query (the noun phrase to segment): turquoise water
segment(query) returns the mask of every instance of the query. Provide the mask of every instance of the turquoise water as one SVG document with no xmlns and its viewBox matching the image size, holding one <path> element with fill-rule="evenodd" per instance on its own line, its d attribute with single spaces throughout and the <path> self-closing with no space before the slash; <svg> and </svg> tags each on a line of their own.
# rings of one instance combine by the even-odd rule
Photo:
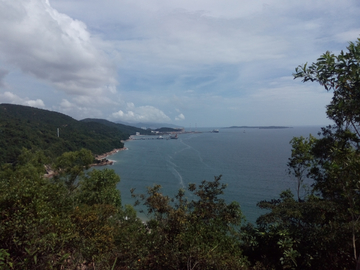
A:
<svg viewBox="0 0 360 270">
<path fill-rule="evenodd" d="M 321 127 L 296 127 L 287 129 L 220 129 L 220 133 L 210 133 L 211 129 L 202 128 L 203 133 L 179 134 L 178 140 L 147 140 L 151 137 L 145 136 L 146 140 L 135 140 L 126 142 L 125 146 L 129 150 L 122 151 L 108 158 L 117 161 L 111 166 L 122 179 L 118 186 L 121 192 L 123 204 L 133 204 L 134 200 L 130 197 L 130 188 L 136 188 L 137 193 L 146 193 L 146 187 L 155 184 L 161 184 L 163 193 L 171 196 L 175 194 L 179 188 L 186 188 L 189 183 L 199 183 L 203 180 L 213 180 L 214 176 L 222 175 L 222 182 L 228 184 L 224 197 L 228 201 L 238 201 L 248 222 L 255 222 L 256 218 L 262 213 L 256 206 L 257 202 L 277 197 L 281 191 L 289 188 L 295 190 L 295 180 L 288 175 L 286 164 L 291 154 L 291 148 L 289 141 L 295 136 L 308 136 L 310 132 L 315 136 Z"/>
</svg>

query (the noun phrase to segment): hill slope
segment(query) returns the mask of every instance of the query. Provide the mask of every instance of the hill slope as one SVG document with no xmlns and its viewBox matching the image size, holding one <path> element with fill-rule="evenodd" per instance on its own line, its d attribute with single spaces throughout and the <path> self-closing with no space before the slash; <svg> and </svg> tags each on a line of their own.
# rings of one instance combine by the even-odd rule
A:
<svg viewBox="0 0 360 270">
<path fill-rule="evenodd" d="M 138 128 L 126 126 L 122 129 L 121 125 L 116 124 L 105 120 L 94 120 L 78 121 L 66 115 L 56 112 L 25 106 L 9 104 L 0 104 L 0 164 L 7 162 L 14 162 L 16 158 L 20 153 L 23 147 L 30 149 L 42 149 L 46 155 L 53 157 L 57 156 L 67 151 L 74 151 L 82 148 L 86 148 L 90 150 L 95 154 L 99 154 L 110 151 L 115 148 L 120 148 L 124 146 L 121 140 L 127 139 L 130 135 L 142 130 Z M 59 138 L 56 130 L 59 129 Z"/>
</svg>

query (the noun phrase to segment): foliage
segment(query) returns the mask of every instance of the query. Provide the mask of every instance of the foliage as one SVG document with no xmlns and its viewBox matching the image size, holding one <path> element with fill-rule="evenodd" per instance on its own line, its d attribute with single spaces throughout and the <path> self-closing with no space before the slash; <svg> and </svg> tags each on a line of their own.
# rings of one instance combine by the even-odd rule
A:
<svg viewBox="0 0 360 270">
<path fill-rule="evenodd" d="M 226 185 L 220 183 L 220 177 L 215 177 L 213 182 L 203 181 L 199 187 L 191 183 L 188 188 L 197 199 L 189 201 L 185 196 L 185 191 L 180 189 L 174 199 L 161 194 L 159 185 L 148 188 L 148 194 L 139 196 L 147 207 L 150 218 L 148 223 L 149 232 L 146 236 L 147 254 L 143 254 L 139 264 L 140 269 L 146 268 L 151 269 L 246 269 L 246 260 L 241 253 L 238 232 L 239 227 L 243 218 L 239 205 L 235 202 L 228 204 L 220 198 Z"/>
<path fill-rule="evenodd" d="M 259 202 L 258 206 L 263 209 L 272 210 L 258 219 L 256 229 L 247 230 L 250 235 L 244 239 L 245 253 L 253 262 L 260 261 L 269 268 L 281 269 L 351 269 L 353 262 L 348 244 L 349 244 L 347 237 L 351 238 L 351 232 L 344 225 L 341 214 L 343 210 L 335 203 L 331 201 L 327 201 L 313 195 L 308 196 L 305 200 L 300 202 L 294 199 L 293 195 L 289 190 L 280 194 L 280 198 L 269 201 L 263 201 Z M 280 243 L 287 243 L 281 247 Z"/>
<path fill-rule="evenodd" d="M 0 236 L 1 248 L 8 251 L 16 269 L 20 268 L 24 269 L 37 268 L 37 265 L 43 265 L 47 267 L 52 263 L 55 267 L 61 260 L 62 254 L 62 248 L 70 242 L 66 240 L 66 231 L 71 229 L 68 219 L 64 218 L 63 212 L 68 210 L 68 201 L 65 195 L 65 189 L 60 185 L 51 184 L 46 180 L 42 178 L 43 168 L 40 171 L 39 163 L 35 162 L 41 155 L 38 151 L 28 163 L 21 163 L 12 168 L 8 167 L 3 169 L 0 176 L 1 194 L 0 198 L 1 216 Z M 25 152 L 23 156 L 29 156 L 30 152 Z"/>
<path fill-rule="evenodd" d="M 298 179 L 297 201 L 290 191 L 283 192 L 278 199 L 259 202 L 259 207 L 271 211 L 257 219 L 257 229 L 250 226 L 245 228 L 244 246 L 245 252 L 253 263 L 260 259 L 268 268 L 281 269 L 291 268 L 296 269 L 360 269 L 360 253 L 358 249 L 360 232 L 360 197 L 359 186 L 360 164 L 359 132 L 360 116 L 360 62 L 360 39 L 355 43 L 350 42 L 346 52 L 342 52 L 338 55 L 327 52 L 314 63 L 309 66 L 305 64 L 296 68 L 295 78 L 303 78 L 303 82 L 310 81 L 319 82 L 328 91 L 332 90 L 334 94 L 331 102 L 327 107 L 327 116 L 334 121 L 335 125 L 322 128 L 321 136 L 318 140 L 311 136 L 306 139 L 302 137 L 295 138 L 290 142 L 293 148 L 291 157 L 288 164 L 289 172 Z M 312 190 L 304 199 L 300 199 L 299 192 L 300 185 L 307 176 L 313 180 Z M 272 249 L 263 248 L 269 245 Z"/>
<path fill-rule="evenodd" d="M 60 178 L 55 181 L 43 178 L 45 157 L 42 152 L 33 152 L 24 150 L 23 154 L 19 157 L 19 161 L 11 165 L 7 164 L 2 166 L 0 174 L 0 265 L 5 269 L 59 269 L 63 266 L 67 269 L 88 265 L 96 265 L 100 268 L 109 268 L 110 262 L 113 258 L 113 251 L 115 244 L 114 233 L 120 219 L 114 220 L 122 212 L 119 192 L 116 188 L 116 184 L 120 179 L 111 169 L 103 172 L 92 171 L 85 175 L 77 188 L 69 196 L 69 190 L 66 182 L 69 177 Z M 76 153 L 66 153 L 66 157 L 76 156 L 81 160 L 86 160 L 87 151 L 80 151 Z M 73 176 L 73 171 L 69 167 L 68 174 Z M 92 184 L 98 184 L 99 190 L 96 190 Z M 92 191 L 91 197 L 86 196 Z M 80 164 L 74 164 L 75 168 Z"/>
<path fill-rule="evenodd" d="M 55 158 L 65 152 L 72 151 L 77 151 L 83 148 L 87 148 L 95 154 L 101 154 L 123 146 L 122 140 L 128 139 L 130 135 L 140 131 L 144 134 L 144 130 L 137 128 L 114 123 L 104 120 L 91 119 L 86 121 L 78 121 L 70 117 L 60 113 L 24 106 L 8 104 L 0 104 L 0 164 L 14 162 L 21 153 L 22 148 L 40 150 L 40 149 L 49 157 Z M 59 138 L 56 134 L 59 127 Z"/>
<path fill-rule="evenodd" d="M 360 109 L 360 38 L 355 42 L 350 42 L 346 52 L 341 51 L 340 55 L 335 55 L 328 51 L 319 58 L 316 63 L 309 66 L 306 64 L 302 66 L 298 66 L 294 75 L 294 78 L 303 78 L 303 82 L 310 81 L 314 81 L 318 82 L 325 87 L 328 91 L 333 90 L 334 94 L 331 102 L 327 107 L 327 114 L 329 118 L 333 120 L 338 128 L 343 129 L 347 129 L 351 128 L 359 137 Z"/>
<path fill-rule="evenodd" d="M 79 181 L 80 188 L 76 198 L 79 203 L 89 205 L 91 206 L 101 204 L 112 205 L 117 208 L 121 208 L 121 202 L 120 191 L 116 189 L 117 182 L 120 182 L 120 177 L 112 170 L 106 168 L 102 170 L 93 170 L 87 173 L 88 174 Z"/>
<path fill-rule="evenodd" d="M 300 190 L 302 186 L 304 181 L 309 175 L 310 171 L 310 167 L 313 165 L 314 159 L 311 149 L 316 142 L 316 138 L 310 134 L 308 139 L 301 136 L 299 137 L 295 137 L 289 142 L 292 146 L 291 158 L 289 158 L 288 167 L 288 173 L 296 177 L 297 183 L 297 198 L 300 202 Z"/>
<path fill-rule="evenodd" d="M 319 58 L 317 62 L 308 67 L 305 65 L 296 69 L 295 78 L 300 77 L 305 81 L 316 81 L 325 87 L 326 90 L 333 90 L 334 95 L 331 102 L 327 107 L 327 114 L 330 119 L 334 120 L 335 124 L 334 128 L 329 127 L 323 129 L 323 139 L 313 147 L 313 151 L 318 162 L 319 166 L 313 166 L 312 175 L 315 180 L 314 191 L 319 192 L 323 199 L 335 203 L 341 212 L 339 214 L 341 225 L 351 231 L 350 243 L 353 249 L 353 257 L 355 262 L 360 260 L 359 253 L 356 248 L 360 227 L 359 221 L 360 217 L 360 212 L 359 205 L 360 201 L 359 184 L 360 162 L 359 149 L 360 135 L 359 131 L 360 117 L 360 38 L 356 43 L 350 42 L 345 53 L 343 51 L 337 56 L 329 52 L 327 52 Z"/>
<path fill-rule="evenodd" d="M 75 152 L 66 152 L 56 160 L 57 177 L 50 179 L 43 178 L 44 164 L 48 161 L 42 152 L 23 151 L 16 163 L 3 165 L 0 174 L 0 264 L 3 269 L 130 269 L 246 269 L 247 261 L 240 249 L 239 227 L 243 218 L 239 205 L 235 202 L 228 204 L 221 197 L 226 186 L 220 183 L 220 177 L 216 177 L 213 182 L 203 181 L 198 187 L 194 184 L 188 185 L 194 200 L 185 199 L 185 191 L 181 189 L 174 199 L 160 193 L 160 186 L 149 187 L 147 196 L 142 197 L 151 217 L 147 224 L 142 223 L 136 216 L 136 211 L 129 205 L 121 206 L 120 192 L 116 188 L 119 178 L 113 170 L 105 169 L 101 171 L 95 170 L 84 171 L 92 156 L 88 149 Z"/>
<path fill-rule="evenodd" d="M 61 156 L 57 158 L 55 163 L 53 166 L 55 174 L 54 179 L 57 181 L 63 181 L 67 187 L 70 192 L 74 190 L 78 186 L 75 183 L 78 178 L 84 175 L 84 169 L 88 169 L 90 165 L 94 159 L 90 150 L 82 149 L 80 151 L 70 152 L 64 152 Z"/>
</svg>

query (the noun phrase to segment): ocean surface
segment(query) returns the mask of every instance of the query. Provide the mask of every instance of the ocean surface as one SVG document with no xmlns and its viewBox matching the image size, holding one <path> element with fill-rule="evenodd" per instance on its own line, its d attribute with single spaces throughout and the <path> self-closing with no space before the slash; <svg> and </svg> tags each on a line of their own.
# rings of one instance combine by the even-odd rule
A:
<svg viewBox="0 0 360 270">
<path fill-rule="evenodd" d="M 264 212 L 255 205 L 260 201 L 277 198 L 280 192 L 289 188 L 295 191 L 296 184 L 295 179 L 288 175 L 286 165 L 291 154 L 290 140 L 295 136 L 301 136 L 308 137 L 310 133 L 317 136 L 320 127 L 296 127 L 283 129 L 227 128 L 220 128 L 218 133 L 211 133 L 212 128 L 197 128 L 198 133 L 179 134 L 177 140 L 156 139 L 158 136 L 139 136 L 134 140 L 125 142 L 125 147 L 129 149 L 119 152 L 109 157 L 109 159 L 116 161 L 110 168 L 115 170 L 122 180 L 117 186 L 121 192 L 123 204 L 133 204 L 135 200 L 131 198 L 130 189 L 136 187 L 136 193 L 146 193 L 146 187 L 156 184 L 161 184 L 163 194 L 174 196 L 179 188 L 186 188 L 190 182 L 199 184 L 202 180 L 212 181 L 215 176 L 222 175 L 222 182 L 228 185 L 225 191 L 224 197 L 228 202 L 235 201 L 239 202 L 247 221 L 254 223 L 257 217 Z M 187 192 L 187 197 L 191 199 L 190 193 Z M 141 219 L 146 217 L 140 214 Z"/>
</svg>

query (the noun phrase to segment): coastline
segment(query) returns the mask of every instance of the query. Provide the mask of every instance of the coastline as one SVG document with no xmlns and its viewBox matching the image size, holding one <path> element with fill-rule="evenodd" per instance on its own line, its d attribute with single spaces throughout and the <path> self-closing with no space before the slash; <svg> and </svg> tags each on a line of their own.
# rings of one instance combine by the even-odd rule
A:
<svg viewBox="0 0 360 270">
<path fill-rule="evenodd" d="M 99 161 L 100 162 L 90 164 L 89 167 L 93 167 L 102 166 L 111 165 L 117 161 L 107 159 L 107 157 L 124 150 L 127 150 L 126 146 L 122 148 L 113 149 L 112 151 L 111 151 L 98 155 L 95 156 L 95 160 Z M 52 178 L 55 174 L 55 173 L 51 168 L 49 165 L 44 165 L 45 167 L 46 173 L 44 174 L 44 178 Z"/>
<path fill-rule="evenodd" d="M 112 155 L 121 151 L 127 150 L 127 148 L 125 147 L 121 148 L 114 149 L 111 151 L 104 153 L 100 155 L 96 155 L 95 158 L 95 159 L 100 162 L 96 163 L 90 164 L 90 167 L 101 166 L 111 165 L 116 161 L 107 159 L 107 157 Z"/>
</svg>

